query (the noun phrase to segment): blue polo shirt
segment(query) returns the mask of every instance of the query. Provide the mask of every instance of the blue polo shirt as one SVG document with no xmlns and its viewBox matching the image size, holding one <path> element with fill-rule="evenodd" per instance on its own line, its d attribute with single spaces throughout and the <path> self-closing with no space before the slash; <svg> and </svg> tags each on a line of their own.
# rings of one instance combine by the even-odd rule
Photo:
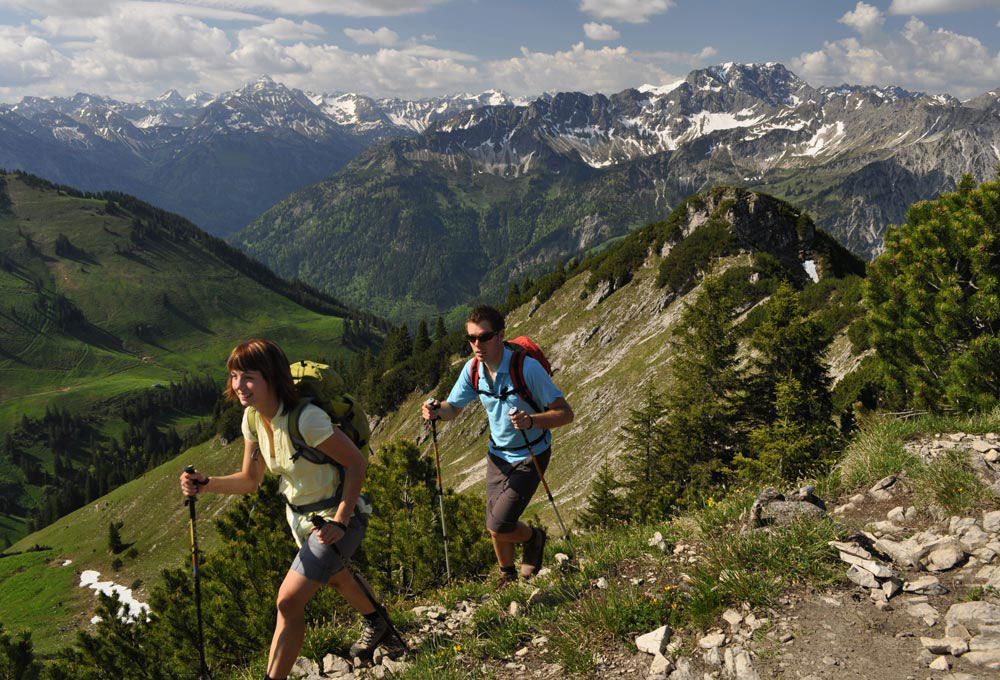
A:
<svg viewBox="0 0 1000 680">
<path fill-rule="evenodd" d="M 521 432 L 514 427 L 508 414 L 511 406 L 533 415 L 534 410 L 520 395 L 511 394 L 505 400 L 483 394 L 478 394 L 487 414 L 491 435 L 489 452 L 513 464 L 530 457 Z M 543 409 L 564 395 L 554 384 L 542 365 L 532 357 L 526 357 L 523 366 L 524 380 L 534 399 Z M 479 390 L 498 396 L 505 389 L 513 389 L 510 368 L 512 353 L 506 346 L 493 383 L 489 381 L 487 368 L 481 364 L 479 370 Z M 470 374 L 472 358 L 463 367 L 462 373 L 447 398 L 448 403 L 459 408 L 466 406 L 477 394 L 471 383 Z M 551 433 L 540 428 L 535 428 L 524 431 L 529 441 L 533 442 L 544 434 L 544 439 L 531 446 L 535 454 L 539 454 L 551 445 Z M 498 446 L 513 450 L 498 450 Z"/>
</svg>

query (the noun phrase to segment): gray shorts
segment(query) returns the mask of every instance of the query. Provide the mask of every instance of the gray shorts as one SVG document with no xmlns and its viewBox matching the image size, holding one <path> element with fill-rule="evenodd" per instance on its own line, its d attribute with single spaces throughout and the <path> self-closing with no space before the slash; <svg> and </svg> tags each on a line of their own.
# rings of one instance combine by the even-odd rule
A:
<svg viewBox="0 0 1000 680">
<path fill-rule="evenodd" d="M 341 539 L 333 544 L 320 544 L 317 532 L 311 532 L 306 542 L 304 542 L 298 554 L 291 565 L 291 569 L 301 574 L 310 580 L 326 584 L 331 578 L 345 567 L 343 560 L 349 560 L 357 550 L 367 530 L 368 514 L 356 512 L 349 521 L 347 531 Z"/>
<path fill-rule="evenodd" d="M 530 457 L 516 463 L 511 463 L 487 452 L 486 489 L 487 515 L 486 520 L 487 528 L 498 533 L 508 533 L 516 530 L 519 518 L 529 503 L 539 484 L 540 478 Z M 539 466 L 544 474 L 549 461 L 551 449 L 547 449 L 536 456 Z"/>
</svg>

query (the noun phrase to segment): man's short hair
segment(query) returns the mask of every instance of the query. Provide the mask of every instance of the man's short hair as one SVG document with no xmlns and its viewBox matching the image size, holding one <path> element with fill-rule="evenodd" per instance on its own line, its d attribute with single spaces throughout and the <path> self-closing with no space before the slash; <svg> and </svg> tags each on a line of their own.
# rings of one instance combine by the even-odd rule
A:
<svg viewBox="0 0 1000 680">
<path fill-rule="evenodd" d="M 488 305 L 479 305 L 472 310 L 465 322 L 470 323 L 480 324 L 484 321 L 489 323 L 491 330 L 498 331 L 505 329 L 505 323 L 504 316 L 496 309 Z"/>
</svg>

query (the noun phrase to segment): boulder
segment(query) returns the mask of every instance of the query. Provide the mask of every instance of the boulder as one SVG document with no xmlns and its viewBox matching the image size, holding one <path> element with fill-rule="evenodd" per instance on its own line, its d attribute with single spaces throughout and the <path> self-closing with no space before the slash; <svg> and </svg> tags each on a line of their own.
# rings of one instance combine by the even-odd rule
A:
<svg viewBox="0 0 1000 680">
<path fill-rule="evenodd" d="M 847 563 L 858 567 L 880 578 L 890 578 L 893 574 L 891 569 L 872 560 L 868 560 L 845 553 L 841 552 L 840 559 Z"/>
<path fill-rule="evenodd" d="M 669 680 L 696 680 L 691 668 L 690 660 L 684 658 L 676 660 L 676 669 L 669 674 Z"/>
<path fill-rule="evenodd" d="M 954 603 L 949 609 L 945 617 L 946 625 L 961 624 L 973 633 L 992 633 L 1000 631 L 1000 606 L 991 603 L 980 601 Z"/>
<path fill-rule="evenodd" d="M 951 537 L 946 537 L 929 547 L 926 557 L 919 561 L 927 570 L 937 572 L 949 570 L 961 564 L 966 559 L 966 552 L 964 546 L 957 540 Z"/>
<path fill-rule="evenodd" d="M 726 641 L 726 637 L 724 633 L 720 632 L 717 632 L 706 635 L 699 640 L 699 646 L 704 649 L 710 649 L 724 646 Z"/>
<path fill-rule="evenodd" d="M 648 671 L 650 676 L 665 676 L 672 671 L 674 666 L 671 660 L 659 653 L 656 653 L 651 663 Z"/>
<path fill-rule="evenodd" d="M 761 518 L 760 525 L 771 524 L 781 526 L 793 524 L 809 517 L 821 517 L 826 514 L 825 510 L 812 503 L 803 501 L 771 501 L 765 507 Z"/>
<path fill-rule="evenodd" d="M 927 595 L 944 595 L 949 591 L 941 585 L 937 577 L 931 576 L 926 576 L 903 583 L 903 591 L 913 593 Z"/>
<path fill-rule="evenodd" d="M 865 559 L 872 559 L 872 554 L 862 546 L 852 543 L 835 541 L 831 541 L 827 544 L 839 551 L 839 552 L 844 553 Z"/>
<path fill-rule="evenodd" d="M 320 676 L 320 669 L 318 664 L 314 661 L 305 657 L 298 657 L 288 675 L 289 679 L 298 678 L 309 679 Z"/>
<path fill-rule="evenodd" d="M 915 618 L 919 618 L 928 626 L 935 626 L 939 619 L 939 615 L 936 609 L 927 603 L 923 602 L 907 606 L 905 610 L 907 614 Z"/>
<path fill-rule="evenodd" d="M 635 643 L 636 647 L 641 651 L 650 654 L 662 654 L 670 640 L 672 632 L 669 626 L 664 625 L 653 631 L 636 638 Z"/>
<path fill-rule="evenodd" d="M 880 584 L 872 573 L 861 568 L 856 565 L 852 565 L 847 571 L 847 578 L 858 585 L 867 588 L 880 588 Z"/>
</svg>

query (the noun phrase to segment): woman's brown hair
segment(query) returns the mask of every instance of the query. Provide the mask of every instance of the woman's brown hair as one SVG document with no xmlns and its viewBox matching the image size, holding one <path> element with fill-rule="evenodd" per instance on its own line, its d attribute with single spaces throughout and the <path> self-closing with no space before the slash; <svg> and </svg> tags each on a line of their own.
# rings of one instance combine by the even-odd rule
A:
<svg viewBox="0 0 1000 680">
<path fill-rule="evenodd" d="M 287 409 L 293 406 L 298 402 L 298 394 L 293 382 L 288 360 L 282 349 L 272 341 L 261 338 L 254 338 L 241 343 L 233 349 L 227 361 L 227 371 L 258 371 Z M 226 397 L 232 400 L 238 399 L 232 385 L 232 380 L 227 380 Z"/>
</svg>

